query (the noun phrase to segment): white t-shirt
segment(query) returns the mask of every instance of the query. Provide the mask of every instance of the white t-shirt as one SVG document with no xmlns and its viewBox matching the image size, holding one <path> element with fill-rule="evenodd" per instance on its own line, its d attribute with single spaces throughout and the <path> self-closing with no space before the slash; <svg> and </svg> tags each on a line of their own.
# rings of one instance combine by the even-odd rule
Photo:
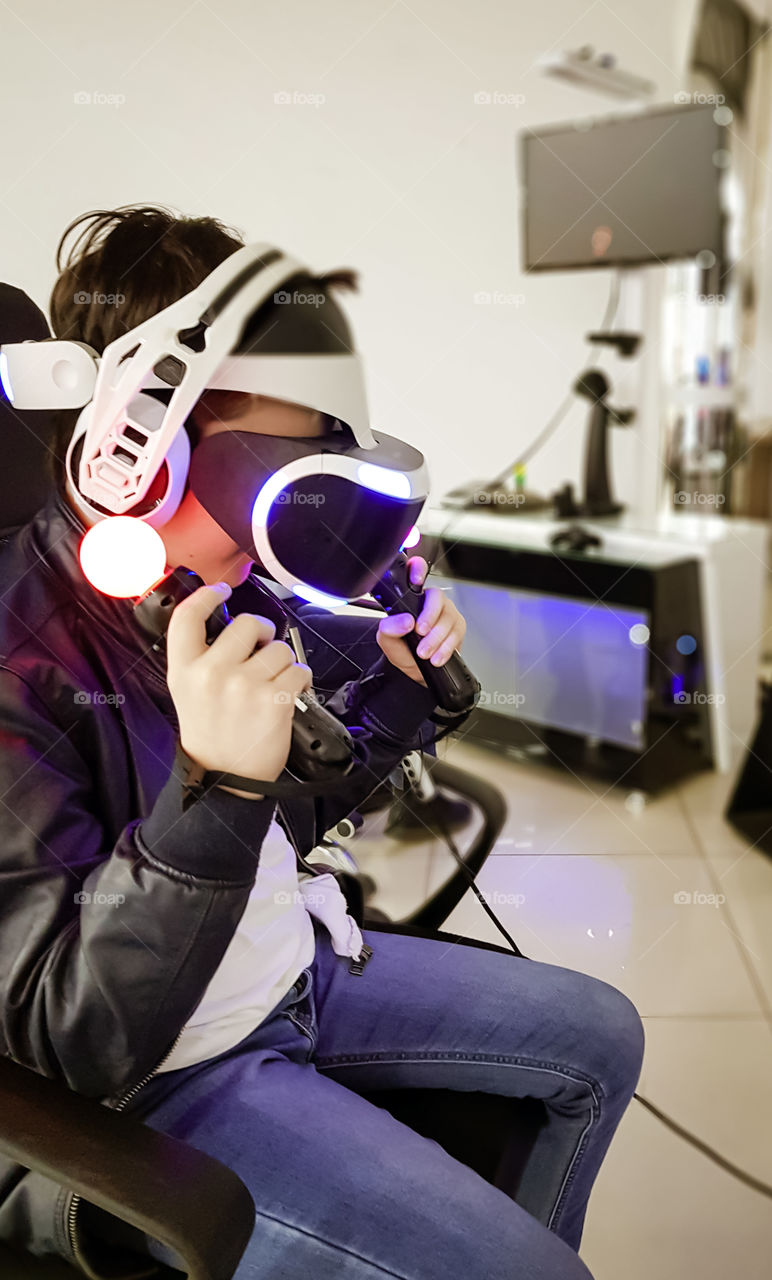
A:
<svg viewBox="0 0 772 1280">
<path fill-rule="evenodd" d="M 236 1045 L 264 1020 L 314 958 L 315 938 L 311 914 L 323 919 L 331 934 L 333 948 L 337 954 L 359 956 L 363 940 L 356 924 L 347 913 L 345 899 L 335 877 L 330 874 L 303 876 L 301 889 L 295 852 L 277 821 L 273 819 L 262 844 L 257 876 L 240 922 L 219 965 L 175 1047 L 158 1072 L 166 1072 L 204 1061 Z"/>
</svg>

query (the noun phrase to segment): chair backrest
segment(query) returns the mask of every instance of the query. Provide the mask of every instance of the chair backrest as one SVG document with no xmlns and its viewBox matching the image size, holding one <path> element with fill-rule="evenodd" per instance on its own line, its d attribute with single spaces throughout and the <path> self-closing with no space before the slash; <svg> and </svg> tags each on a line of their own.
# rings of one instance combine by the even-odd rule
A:
<svg viewBox="0 0 772 1280">
<path fill-rule="evenodd" d="M 2 448 L 0 471 L 0 540 L 28 521 L 45 502 L 54 486 L 48 464 L 53 432 L 53 411 L 18 411 L 0 392 L 0 444 Z M 0 283 L 0 343 L 43 339 L 51 336 L 49 326 L 42 311 L 22 290 L 8 284 Z"/>
</svg>

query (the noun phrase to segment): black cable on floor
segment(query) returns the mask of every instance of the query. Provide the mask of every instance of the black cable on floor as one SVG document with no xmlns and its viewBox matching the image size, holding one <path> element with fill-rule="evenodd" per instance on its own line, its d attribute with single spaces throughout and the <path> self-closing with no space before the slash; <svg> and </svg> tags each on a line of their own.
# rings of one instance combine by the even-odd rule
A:
<svg viewBox="0 0 772 1280">
<path fill-rule="evenodd" d="M 636 1092 L 633 1096 L 642 1106 L 675 1134 L 736 1179 L 753 1190 L 772 1199 L 772 1186 L 759 1179 L 728 1160 L 702 1140 L 679 1124 L 646 1098 Z M 526 959 L 484 898 L 456 845 L 450 833 L 440 821 L 438 825 L 449 850 L 469 881 L 470 885 L 485 911 L 505 938 L 516 956 Z"/>
<path fill-rule="evenodd" d="M 755 1177 L 728 1160 L 703 1141 L 668 1116 L 646 1098 L 636 1092 L 633 1096 L 640 1104 L 680 1138 L 691 1145 L 729 1174 L 752 1189 L 772 1199 L 772 1186 Z"/>
</svg>

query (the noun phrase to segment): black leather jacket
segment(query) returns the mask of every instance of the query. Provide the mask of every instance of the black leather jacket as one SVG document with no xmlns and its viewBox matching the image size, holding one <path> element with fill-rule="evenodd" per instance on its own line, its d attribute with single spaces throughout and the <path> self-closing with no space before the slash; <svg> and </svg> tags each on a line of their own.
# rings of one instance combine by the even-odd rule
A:
<svg viewBox="0 0 772 1280">
<path fill-rule="evenodd" d="M 178 725 L 165 680 L 164 657 L 151 649 L 126 603 L 97 594 L 83 578 L 76 552 L 85 527 L 56 493 L 0 552 L 0 1052 L 84 1094 L 113 1104 L 159 1065 L 202 997 L 244 910 L 258 866 L 261 843 L 274 813 L 273 800 L 251 801 L 216 790 L 183 812 L 181 786 L 172 770 Z M 419 729 L 434 709 L 430 693 L 377 656 L 374 621 L 315 613 L 303 638 L 319 687 L 340 689 L 327 703 L 348 726 L 359 726 L 364 757 L 337 798 L 281 800 L 275 812 L 297 852 L 303 856 L 340 817 L 351 811 L 416 743 Z M 76 1261 L 67 1224 L 71 1192 L 0 1157 L 0 1237 L 39 1253 L 55 1252 Z M 261 599 L 261 584 L 253 577 L 228 600 L 231 611 L 269 612 L 274 596 Z M 325 641 L 325 619 L 334 638 Z"/>
</svg>

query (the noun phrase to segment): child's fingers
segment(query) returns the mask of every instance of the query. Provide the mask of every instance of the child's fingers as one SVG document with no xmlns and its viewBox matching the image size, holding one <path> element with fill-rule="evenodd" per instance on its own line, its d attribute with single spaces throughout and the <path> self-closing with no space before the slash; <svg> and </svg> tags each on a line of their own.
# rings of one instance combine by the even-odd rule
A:
<svg viewBox="0 0 772 1280">
<path fill-rule="evenodd" d="M 445 606 L 448 602 L 440 589 L 431 587 L 424 592 L 424 604 L 416 623 L 416 629 L 419 635 L 427 635 L 438 622 Z"/>
<path fill-rule="evenodd" d="M 417 648 L 417 656 L 421 658 L 431 658 L 440 646 L 454 630 L 456 621 L 452 615 L 443 613 L 439 621 L 420 642 Z"/>
<path fill-rule="evenodd" d="M 388 616 L 382 619 L 379 625 L 379 630 L 382 635 L 395 636 L 404 636 L 412 630 L 415 620 L 411 614 L 405 613 L 392 616 Z"/>
<path fill-rule="evenodd" d="M 437 666 L 442 666 L 449 660 L 452 655 L 460 646 L 464 637 L 464 632 L 462 628 L 454 627 L 452 631 L 431 657 L 431 664 Z"/>
<path fill-rule="evenodd" d="M 428 564 L 424 558 L 419 556 L 412 556 L 407 561 L 409 581 L 413 586 L 421 586 L 425 580 L 428 570 Z"/>
</svg>

